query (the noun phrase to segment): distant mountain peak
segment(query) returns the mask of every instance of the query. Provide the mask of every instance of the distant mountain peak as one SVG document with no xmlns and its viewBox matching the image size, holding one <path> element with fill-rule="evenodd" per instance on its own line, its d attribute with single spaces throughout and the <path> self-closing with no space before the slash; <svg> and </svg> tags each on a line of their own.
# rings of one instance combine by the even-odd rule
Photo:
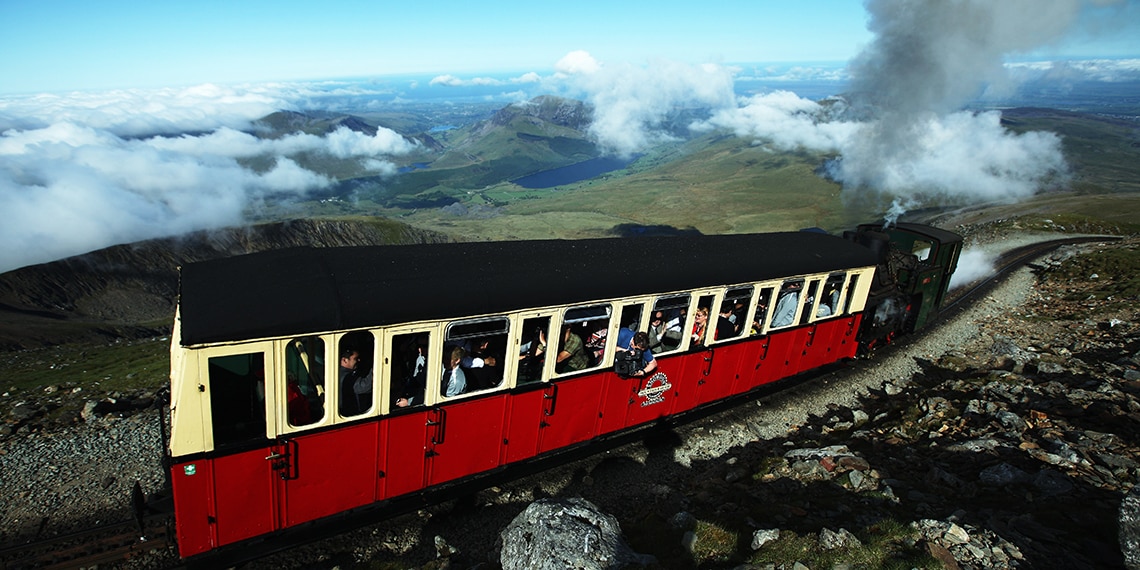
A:
<svg viewBox="0 0 1140 570">
<path fill-rule="evenodd" d="M 516 103 L 507 106 L 495 113 L 491 120 L 494 125 L 507 125 L 520 116 L 533 117 L 560 126 L 580 131 L 586 129 L 592 120 L 592 113 L 589 107 L 581 101 L 548 95 L 543 95 L 527 101 Z"/>
</svg>

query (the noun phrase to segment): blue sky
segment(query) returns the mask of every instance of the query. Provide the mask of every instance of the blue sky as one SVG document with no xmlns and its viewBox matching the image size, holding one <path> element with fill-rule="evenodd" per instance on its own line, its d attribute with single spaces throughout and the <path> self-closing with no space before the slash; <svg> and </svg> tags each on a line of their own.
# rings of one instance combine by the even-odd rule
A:
<svg viewBox="0 0 1140 570">
<path fill-rule="evenodd" d="M 5 0 L 0 8 L 0 94 L 318 79 L 413 73 L 461 73 L 546 71 L 569 52 L 583 50 L 602 62 L 640 64 L 659 58 L 689 63 L 710 63 L 847 61 L 871 40 L 866 7 L 857 0 L 752 0 L 703 3 L 662 0 L 651 2 L 578 1 L 573 4 L 510 0 L 484 3 L 446 0 L 426 3 L 370 1 L 303 2 L 290 0 L 165 1 Z M 1107 8 L 1071 0 L 1080 10 L 1079 21 L 1064 38 L 1035 50 L 1033 57 L 1119 57 L 1139 55 L 1140 15 L 1136 1 L 1119 2 Z"/>
</svg>

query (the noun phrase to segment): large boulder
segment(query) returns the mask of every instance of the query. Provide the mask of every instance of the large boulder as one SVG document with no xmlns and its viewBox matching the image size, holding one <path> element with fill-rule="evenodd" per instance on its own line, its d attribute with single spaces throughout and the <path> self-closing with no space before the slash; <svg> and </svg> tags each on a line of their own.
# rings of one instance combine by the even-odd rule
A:
<svg viewBox="0 0 1140 570">
<path fill-rule="evenodd" d="M 500 562 L 504 570 L 560 570 L 571 568 L 585 570 L 596 569 L 641 568 L 656 562 L 654 557 L 635 553 L 624 541 L 616 518 L 599 510 L 596 506 L 582 498 L 542 499 L 531 504 L 501 532 Z"/>
</svg>

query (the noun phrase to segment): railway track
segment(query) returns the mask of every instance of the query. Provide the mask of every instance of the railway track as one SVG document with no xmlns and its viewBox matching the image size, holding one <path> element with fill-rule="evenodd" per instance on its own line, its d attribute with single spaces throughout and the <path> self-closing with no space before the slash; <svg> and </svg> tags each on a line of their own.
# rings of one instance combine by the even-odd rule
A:
<svg viewBox="0 0 1140 570">
<path fill-rule="evenodd" d="M 1115 236 L 1087 236 L 1045 241 L 1028 244 L 1004 252 L 996 258 L 994 272 L 983 278 L 951 291 L 943 305 L 940 320 L 958 313 L 972 300 L 983 294 L 1009 273 L 1050 252 L 1067 245 L 1075 245 L 1108 241 L 1118 241 L 1123 238 Z"/>
<path fill-rule="evenodd" d="M 129 560 L 148 552 L 170 548 L 174 545 L 173 518 L 167 513 L 147 515 L 78 532 L 0 548 L 0 570 L 85 568 Z M 964 310 L 974 300 L 985 294 L 1010 272 L 1062 246 L 1122 239 L 1110 236 L 1059 239 L 1025 245 L 1002 253 L 996 260 L 993 273 L 984 278 L 954 290 L 944 304 L 941 319 L 946 319 Z M 570 462 L 599 451 L 594 447 L 558 454 L 554 462 L 544 462 L 535 466 L 532 473 Z M 227 557 L 226 562 L 232 564 L 251 560 L 287 549 L 300 543 L 293 541 L 282 541 L 288 544 L 278 547 L 248 549 L 242 559 Z M 335 524 L 319 536 L 327 536 L 384 518 L 379 515 Z M 741 398 L 709 407 L 705 412 L 686 417 L 687 422 L 739 406 Z M 496 483 L 495 478 L 481 479 L 470 485 L 457 486 L 455 490 L 461 493 Z M 635 439 L 645 430 L 635 430 L 625 437 L 610 439 L 603 445 L 613 448 L 631 438 Z M 424 496 L 428 503 L 445 501 L 453 493 Z M 408 508 L 385 509 L 392 516 L 406 512 Z M 511 478 L 526 476 L 528 472 L 515 472 Z M 318 534 L 310 534 L 309 539 L 316 538 Z M 811 379 L 802 377 L 797 383 Z M 412 508 L 425 504 L 419 501 Z"/>
<path fill-rule="evenodd" d="M 173 544 L 173 518 L 167 514 L 146 516 L 141 522 L 133 520 L 103 525 L 82 531 L 0 549 L 0 567 L 6 570 L 37 569 L 64 569 L 93 567 L 104 564 L 128 560 L 154 550 L 167 548 Z"/>
</svg>

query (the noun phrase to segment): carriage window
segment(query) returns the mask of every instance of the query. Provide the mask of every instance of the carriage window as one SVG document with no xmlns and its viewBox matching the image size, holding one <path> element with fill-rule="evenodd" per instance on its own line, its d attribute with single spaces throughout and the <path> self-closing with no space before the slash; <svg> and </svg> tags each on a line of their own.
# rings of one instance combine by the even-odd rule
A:
<svg viewBox="0 0 1140 570">
<path fill-rule="evenodd" d="M 211 422 L 215 448 L 266 438 L 265 383 L 264 353 L 258 353 L 213 357 L 208 360 L 209 380 L 211 395 Z"/>
<path fill-rule="evenodd" d="M 389 412 L 400 408 L 420 406 L 424 404 L 427 375 L 430 333 L 426 332 L 394 335 L 389 350 L 391 361 L 389 372 L 390 407 Z"/>
<path fill-rule="evenodd" d="M 647 331 L 650 338 L 650 349 L 655 354 L 671 352 L 680 349 L 685 334 L 687 313 L 690 302 L 690 294 L 658 298 L 654 304 Z"/>
<path fill-rule="evenodd" d="M 860 274 L 852 274 L 849 282 L 845 301 L 844 302 L 844 313 L 851 313 Z"/>
<path fill-rule="evenodd" d="M 357 331 L 341 336 L 338 348 L 339 412 L 342 417 L 350 417 L 360 415 L 371 411 L 373 402 L 374 380 L 373 366 L 375 361 L 375 344 L 373 334 L 367 331 Z"/>
<path fill-rule="evenodd" d="M 801 313 L 799 324 L 807 324 L 811 315 L 811 311 L 820 285 L 820 280 L 816 279 L 811 281 L 808 285 L 805 299 L 804 300 L 805 309 Z"/>
<path fill-rule="evenodd" d="M 786 327 L 792 324 L 799 304 L 800 294 L 804 284 L 803 280 L 787 281 L 783 284 L 777 297 L 775 309 L 773 314 L 771 327 L 774 328 Z"/>
<path fill-rule="evenodd" d="M 698 305 L 694 318 L 694 323 L 690 335 L 690 348 L 695 348 L 704 346 L 712 337 L 708 331 L 709 326 L 712 321 L 712 317 L 714 296 L 710 295 L 706 295 L 698 298 Z"/>
<path fill-rule="evenodd" d="M 597 305 L 593 306 L 570 308 L 565 312 L 559 338 L 555 369 L 556 373 L 563 374 L 594 367 L 599 364 L 602 353 L 598 350 L 604 350 L 605 338 L 608 332 L 611 309 L 609 305 Z"/>
<path fill-rule="evenodd" d="M 618 337 L 616 340 L 616 345 L 620 345 L 625 341 L 626 347 L 631 342 L 635 333 L 645 328 L 642 324 L 642 316 L 644 304 L 639 303 L 623 306 L 619 322 Z M 628 332 L 622 332 L 624 330 Z"/>
<path fill-rule="evenodd" d="M 286 344 L 285 355 L 286 400 L 288 421 L 291 426 L 297 427 L 312 424 L 321 420 L 324 415 L 324 341 L 318 336 L 296 338 Z"/>
<path fill-rule="evenodd" d="M 451 323 L 447 328 L 443 358 L 443 376 L 441 380 L 441 393 L 447 398 L 502 386 L 504 359 L 508 340 L 509 322 L 505 317 Z"/>
<path fill-rule="evenodd" d="M 753 290 L 752 286 L 733 288 L 727 291 L 718 313 L 715 332 L 715 340 L 722 341 L 738 337 L 746 328 L 744 322 L 746 318 Z"/>
<path fill-rule="evenodd" d="M 516 385 L 520 385 L 535 382 L 541 379 L 544 357 L 547 352 L 547 344 L 549 336 L 550 317 L 535 317 L 524 320 L 521 331 L 516 378 Z"/>
<path fill-rule="evenodd" d="M 751 326 L 750 334 L 754 335 L 759 334 L 763 331 L 763 327 L 765 323 L 770 305 L 773 289 L 773 287 L 765 287 L 761 289 L 757 298 L 756 311 Z"/>
<path fill-rule="evenodd" d="M 846 276 L 844 273 L 834 273 L 829 275 L 823 287 L 818 306 L 816 310 L 816 316 L 821 318 L 835 315 L 843 313 L 842 308 L 839 305 L 840 295 Z"/>
</svg>

